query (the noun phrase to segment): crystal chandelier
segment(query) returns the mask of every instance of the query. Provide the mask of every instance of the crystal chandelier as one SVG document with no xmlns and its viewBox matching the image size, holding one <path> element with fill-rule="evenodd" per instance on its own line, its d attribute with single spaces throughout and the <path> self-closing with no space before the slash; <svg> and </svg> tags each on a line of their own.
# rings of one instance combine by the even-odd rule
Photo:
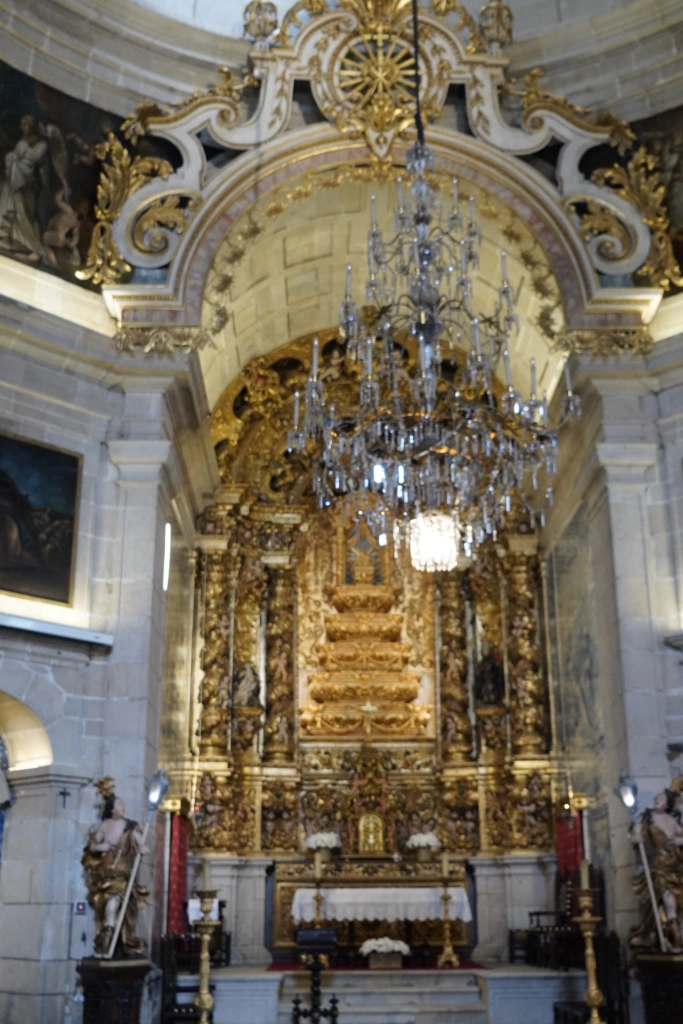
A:
<svg viewBox="0 0 683 1024">
<path fill-rule="evenodd" d="M 320 370 L 320 347 L 315 338 L 302 415 L 299 392 L 295 394 L 294 425 L 288 436 L 289 449 L 315 451 L 312 484 L 320 508 L 341 502 L 355 518 L 364 517 L 382 545 L 392 530 L 397 550 L 405 541 L 415 567 L 428 571 L 453 569 L 461 549 L 468 557 L 486 537 L 495 538 L 514 502 L 527 511 L 532 526 L 544 522 L 545 507 L 552 504 L 560 426 L 580 409 L 578 397 L 573 393 L 566 360 L 564 368 L 565 387 L 559 423 L 550 426 L 547 393 L 538 394 L 535 361 L 531 360 L 529 397 L 523 397 L 513 385 L 508 341 L 520 331 L 504 250 L 501 255 L 501 278 L 494 310 L 487 314 L 475 304 L 473 281 L 482 240 L 473 197 L 468 198 L 466 219 L 461 213 L 456 179 L 450 203 L 443 202 L 428 178 L 434 167 L 433 154 L 425 143 L 418 101 L 416 117 L 417 141 L 407 153 L 408 189 L 400 176 L 392 236 L 386 241 L 377 221 L 376 196 L 371 197 L 366 299 L 373 313 L 363 322 L 351 289 L 351 266 L 347 267 L 346 290 L 339 312 L 339 334 L 349 368 L 358 376 L 358 399 L 353 407 L 337 408 L 327 401 Z M 496 371 L 502 360 L 506 387 L 497 382 Z"/>
</svg>

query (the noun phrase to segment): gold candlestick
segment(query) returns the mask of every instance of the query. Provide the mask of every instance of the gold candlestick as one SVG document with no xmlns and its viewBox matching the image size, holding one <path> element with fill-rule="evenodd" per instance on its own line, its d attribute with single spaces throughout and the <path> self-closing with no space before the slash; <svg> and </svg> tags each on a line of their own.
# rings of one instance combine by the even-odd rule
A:
<svg viewBox="0 0 683 1024">
<path fill-rule="evenodd" d="M 202 889 L 195 892 L 199 899 L 203 917 L 195 926 L 201 937 L 201 945 L 199 971 L 199 979 L 200 983 L 199 992 L 194 1001 L 194 1005 L 200 1009 L 200 1017 L 199 1024 L 208 1024 L 209 1014 L 213 1007 L 214 1001 L 209 989 L 210 965 L 209 945 L 212 933 L 215 927 L 220 925 L 220 921 L 210 920 L 210 916 L 217 894 L 217 890 Z"/>
<path fill-rule="evenodd" d="M 587 989 L 584 996 L 585 1001 L 590 1010 L 589 1024 L 602 1024 L 602 1020 L 597 1009 L 605 1002 L 604 997 L 597 985 L 596 960 L 593 939 L 596 929 L 602 918 L 593 914 L 593 890 L 589 888 L 577 888 L 577 897 L 581 913 L 573 918 L 574 922 L 578 924 L 583 934 L 585 942 L 585 956 L 587 979 Z M 582 871 L 582 881 L 585 881 L 585 872 Z"/>
<path fill-rule="evenodd" d="M 443 950 L 437 961 L 437 968 L 452 967 L 459 967 L 459 959 L 453 948 L 451 940 L 451 924 L 449 910 L 449 905 L 451 898 L 448 888 L 448 877 L 445 877 L 443 883 L 443 892 L 441 896 L 444 905 L 443 918 L 444 946 Z"/>
</svg>

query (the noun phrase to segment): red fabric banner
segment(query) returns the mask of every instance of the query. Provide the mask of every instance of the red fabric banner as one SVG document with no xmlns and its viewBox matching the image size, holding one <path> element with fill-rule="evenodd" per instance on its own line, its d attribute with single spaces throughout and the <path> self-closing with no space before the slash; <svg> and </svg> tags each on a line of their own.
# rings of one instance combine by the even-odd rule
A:
<svg viewBox="0 0 683 1024">
<path fill-rule="evenodd" d="M 172 814 L 168 904 L 168 915 L 167 930 L 169 934 L 185 933 L 189 930 L 184 905 L 187 899 L 188 823 L 182 815 Z"/>
<path fill-rule="evenodd" d="M 584 856 L 582 832 L 581 812 L 570 817 L 562 817 L 557 820 L 557 869 L 559 878 L 572 877 Z"/>
</svg>

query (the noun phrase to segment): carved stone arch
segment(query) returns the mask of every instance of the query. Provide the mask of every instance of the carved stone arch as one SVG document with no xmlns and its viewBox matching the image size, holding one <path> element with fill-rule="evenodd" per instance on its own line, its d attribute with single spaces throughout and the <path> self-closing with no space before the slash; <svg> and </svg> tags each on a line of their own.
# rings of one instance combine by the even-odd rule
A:
<svg viewBox="0 0 683 1024">
<path fill-rule="evenodd" d="M 53 763 L 53 749 L 48 733 L 40 718 L 27 704 L 8 693 L 0 691 L 0 728 L 8 753 L 10 768 L 16 770 L 47 766 Z"/>
<path fill-rule="evenodd" d="M 82 277 L 103 284 L 109 309 L 121 324 L 117 343 L 128 350 L 163 351 L 200 348 L 221 334 L 231 310 L 223 306 L 202 323 L 202 297 L 216 252 L 233 225 L 270 191 L 333 167 L 366 167 L 366 180 L 386 181 L 403 161 L 412 133 L 410 3 L 399 0 L 297 0 L 268 46 L 251 50 L 250 69 L 240 83 L 232 70 L 221 68 L 219 84 L 170 108 L 146 101 L 123 124 L 124 137 L 134 146 L 142 134 L 172 142 L 181 157 L 176 170 L 166 160 L 134 156 L 113 134 L 99 152 L 107 162 L 102 175 L 97 227 Z M 432 0 L 429 11 L 420 10 L 421 91 L 429 143 L 436 151 L 439 172 L 475 174 L 483 187 L 507 196 L 510 206 L 536 226 L 561 290 L 565 321 L 561 337 L 550 336 L 556 347 L 608 350 L 641 350 L 651 342 L 647 327 L 669 282 L 683 283 L 673 252 L 655 159 L 642 149 L 634 150 L 635 137 L 629 125 L 612 114 L 578 107 L 541 89 L 537 69 L 520 85 L 506 78 L 508 59 L 490 46 L 460 0 Z M 293 83 L 308 80 L 322 122 L 292 131 Z M 464 86 L 469 135 L 438 125 L 450 84 Z M 366 60 L 370 77 L 379 73 L 379 54 L 393 63 L 390 84 L 383 80 L 381 102 L 356 66 Z M 598 145 L 620 161 L 585 176 L 581 159 Z M 548 179 L 536 171 L 526 158 L 557 142 L 557 159 Z M 260 94 L 254 115 L 243 119 L 242 89 L 259 86 Z M 124 286 L 114 283 L 134 268 L 138 282 Z M 659 287 L 632 287 L 635 272 Z M 500 98 L 504 91 L 515 109 L 504 114 Z"/>
<path fill-rule="evenodd" d="M 305 175 L 347 165 L 371 165 L 371 153 L 363 143 L 346 144 L 332 126 L 321 124 L 280 136 L 232 160 L 208 193 L 178 243 L 165 283 L 143 293 L 138 285 L 112 285 L 104 289 L 110 311 L 123 325 L 147 324 L 190 325 L 199 324 L 205 282 L 219 246 L 232 225 L 267 193 Z M 574 329 L 594 329 L 606 326 L 634 328 L 651 319 L 661 293 L 658 289 L 600 288 L 589 250 L 567 209 L 558 203 L 556 190 L 541 174 L 509 153 L 498 150 L 475 138 L 435 127 L 428 134 L 441 173 L 474 177 L 483 189 L 495 194 L 534 225 L 561 287 L 567 325 Z M 394 146 L 393 161 L 399 168 L 405 160 L 405 143 Z M 128 243 L 119 235 L 122 253 L 132 259 Z"/>
</svg>

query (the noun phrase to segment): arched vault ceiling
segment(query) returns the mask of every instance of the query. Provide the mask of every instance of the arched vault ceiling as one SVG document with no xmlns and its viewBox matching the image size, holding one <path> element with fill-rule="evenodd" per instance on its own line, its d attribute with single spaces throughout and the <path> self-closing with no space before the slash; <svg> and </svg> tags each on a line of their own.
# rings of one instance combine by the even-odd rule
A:
<svg viewBox="0 0 683 1024">
<path fill-rule="evenodd" d="M 250 360 L 300 336 L 332 327 L 337 323 L 339 301 L 343 295 L 347 262 L 354 266 L 354 296 L 362 306 L 367 268 L 366 241 L 370 218 L 370 194 L 377 193 L 379 223 L 389 238 L 397 191 L 393 181 L 382 185 L 353 180 L 332 188 L 333 176 L 326 185 L 313 190 L 309 179 L 303 178 L 288 183 L 286 195 L 268 196 L 237 220 L 217 252 L 205 287 L 203 320 L 215 315 L 216 307 L 229 309 L 229 319 L 214 348 L 206 347 L 199 355 L 211 409 L 234 377 Z M 552 351 L 547 333 L 563 325 L 558 288 L 544 251 L 525 222 L 498 200 L 485 194 L 473 183 L 461 180 L 461 202 L 466 205 L 469 194 L 475 195 L 483 238 L 480 267 L 474 282 L 475 306 L 487 313 L 493 310 L 500 278 L 500 253 L 503 248 L 509 252 L 509 274 L 517 296 L 520 332 L 510 345 L 515 383 L 523 392 L 528 389 L 529 359 L 537 359 L 540 387 L 552 394 L 560 372 L 560 356 Z M 450 190 L 450 182 L 444 179 L 441 187 Z"/>
<path fill-rule="evenodd" d="M 242 0 L 110 0 L 0 0 L 0 59 L 68 93 L 124 116 L 141 100 L 149 98 L 168 104 L 197 89 L 205 89 L 220 64 L 244 65 L 251 45 L 241 33 Z M 579 103 L 612 110 L 631 121 L 679 105 L 683 75 L 683 5 L 680 0 L 591 0 L 511 0 L 515 21 L 515 42 L 510 49 L 512 75 L 519 76 L 537 64 L 546 68 L 545 88 Z M 466 0 L 465 5 L 475 14 L 481 5 L 480 0 Z"/>
</svg>

